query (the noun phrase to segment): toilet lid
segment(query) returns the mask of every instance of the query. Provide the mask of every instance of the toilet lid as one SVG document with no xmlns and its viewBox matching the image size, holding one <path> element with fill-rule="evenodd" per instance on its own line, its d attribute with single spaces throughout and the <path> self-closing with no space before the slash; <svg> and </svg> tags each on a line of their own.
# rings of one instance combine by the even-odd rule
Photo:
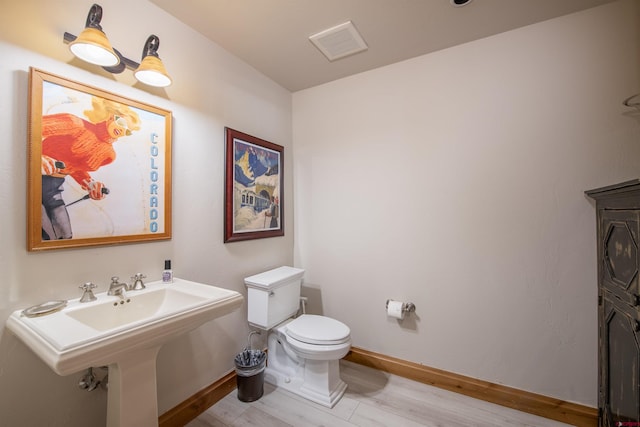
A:
<svg viewBox="0 0 640 427">
<path fill-rule="evenodd" d="M 327 317 L 315 315 L 305 315 L 300 316 L 287 324 L 287 335 L 295 339 L 306 343 L 313 344 L 328 345 L 344 343 L 350 339 L 350 331 L 349 327 L 337 320 Z"/>
</svg>

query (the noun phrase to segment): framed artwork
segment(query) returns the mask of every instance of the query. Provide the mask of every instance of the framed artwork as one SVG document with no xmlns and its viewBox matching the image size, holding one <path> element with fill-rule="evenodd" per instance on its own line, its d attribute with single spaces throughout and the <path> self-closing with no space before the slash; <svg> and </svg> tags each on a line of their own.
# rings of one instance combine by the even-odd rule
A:
<svg viewBox="0 0 640 427">
<path fill-rule="evenodd" d="M 28 197 L 27 248 L 31 251 L 171 239 L 171 112 L 66 79 L 31 67 L 29 78 Z"/>
<path fill-rule="evenodd" d="M 284 236 L 283 179 L 283 147 L 233 129 L 225 128 L 226 149 L 225 158 L 225 198 L 224 243 L 230 242 L 278 236 Z"/>
</svg>

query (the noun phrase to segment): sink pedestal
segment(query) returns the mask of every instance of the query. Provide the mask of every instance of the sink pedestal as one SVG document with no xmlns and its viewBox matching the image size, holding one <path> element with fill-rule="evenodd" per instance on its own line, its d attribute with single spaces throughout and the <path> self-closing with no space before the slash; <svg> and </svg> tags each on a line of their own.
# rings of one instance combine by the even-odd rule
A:
<svg viewBox="0 0 640 427">
<path fill-rule="evenodd" d="M 108 397 L 107 406 L 107 427 L 125 427 L 158 426 L 157 388 L 156 383 L 156 359 L 160 346 L 147 349 L 140 349 L 127 354 L 125 359 L 109 365 Z"/>
</svg>

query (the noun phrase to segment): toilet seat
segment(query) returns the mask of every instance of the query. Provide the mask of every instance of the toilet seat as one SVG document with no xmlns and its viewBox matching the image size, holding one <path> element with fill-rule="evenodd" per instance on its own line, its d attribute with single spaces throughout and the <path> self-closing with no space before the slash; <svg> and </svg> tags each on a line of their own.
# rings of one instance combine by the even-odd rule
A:
<svg viewBox="0 0 640 427">
<path fill-rule="evenodd" d="M 343 344 L 350 341 L 350 331 L 349 327 L 337 320 L 324 316 L 303 314 L 286 325 L 286 335 L 300 342 L 308 344 L 326 346 Z"/>
</svg>

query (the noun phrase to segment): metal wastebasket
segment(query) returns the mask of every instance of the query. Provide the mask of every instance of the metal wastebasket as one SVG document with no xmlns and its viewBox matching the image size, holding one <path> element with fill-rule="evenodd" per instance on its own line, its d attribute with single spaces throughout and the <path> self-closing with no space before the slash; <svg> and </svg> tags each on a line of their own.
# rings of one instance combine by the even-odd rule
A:
<svg viewBox="0 0 640 427">
<path fill-rule="evenodd" d="M 234 360 L 235 364 L 235 369 L 237 381 L 237 395 L 239 400 L 245 402 L 250 402 L 258 400 L 263 395 L 264 387 L 264 374 L 267 356 L 266 352 L 259 350 L 252 350 L 250 347 L 250 339 L 252 334 L 249 335 L 249 346 L 240 353 L 236 355 Z"/>
</svg>

